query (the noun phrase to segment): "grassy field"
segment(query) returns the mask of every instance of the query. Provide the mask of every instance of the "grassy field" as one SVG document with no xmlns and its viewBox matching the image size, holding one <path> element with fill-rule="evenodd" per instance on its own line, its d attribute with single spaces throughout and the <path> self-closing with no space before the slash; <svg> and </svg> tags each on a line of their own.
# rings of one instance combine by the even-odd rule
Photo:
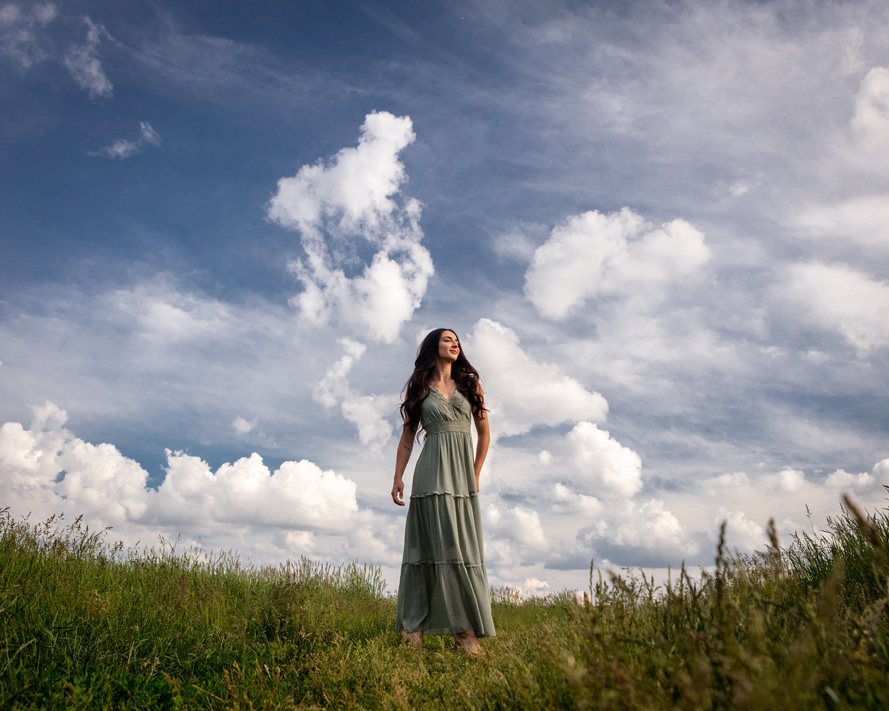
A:
<svg viewBox="0 0 889 711">
<path fill-rule="evenodd" d="M 779 550 L 773 531 L 771 548 L 755 557 L 732 559 L 714 541 L 715 573 L 693 580 L 680 570 L 663 589 L 640 577 L 592 576 L 584 601 L 567 594 L 518 602 L 509 590 L 494 591 L 498 637 L 484 641 L 484 657 L 470 660 L 449 639 L 429 638 L 423 651 L 408 649 L 394 632 L 395 599 L 386 595 L 378 569 L 356 565 L 333 568 L 302 561 L 274 569 L 242 568 L 232 554 L 211 558 L 165 545 L 141 552 L 107 544 L 103 533 L 57 519 L 35 525 L 0 511 L 0 708 L 146 708 L 287 709 L 291 708 L 440 709 L 796 709 L 889 708 L 889 596 L 889 516 L 883 511 L 863 517 L 849 501 L 824 536 L 799 535 L 789 549 Z"/>
</svg>

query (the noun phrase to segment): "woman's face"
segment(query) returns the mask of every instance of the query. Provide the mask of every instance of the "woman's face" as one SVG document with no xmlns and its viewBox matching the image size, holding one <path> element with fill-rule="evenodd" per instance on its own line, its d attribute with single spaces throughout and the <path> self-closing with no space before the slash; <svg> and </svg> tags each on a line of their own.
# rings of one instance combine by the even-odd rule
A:
<svg viewBox="0 0 889 711">
<path fill-rule="evenodd" d="M 452 331 L 446 330 L 441 333 L 439 342 L 438 353 L 439 358 L 453 363 L 459 355 L 460 351 L 459 341 L 456 335 Z"/>
</svg>

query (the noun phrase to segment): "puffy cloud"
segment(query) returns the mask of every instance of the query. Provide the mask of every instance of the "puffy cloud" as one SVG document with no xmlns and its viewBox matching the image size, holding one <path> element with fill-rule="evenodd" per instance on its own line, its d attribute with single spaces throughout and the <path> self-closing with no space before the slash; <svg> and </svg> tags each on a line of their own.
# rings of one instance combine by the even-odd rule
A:
<svg viewBox="0 0 889 711">
<path fill-rule="evenodd" d="M 565 223 L 553 229 L 547 241 L 536 250 L 526 275 L 525 293 L 541 314 L 547 318 L 562 319 L 590 298 L 604 295 L 625 294 L 643 285 L 663 283 L 693 272 L 709 260 L 709 250 L 704 242 L 704 235 L 684 220 L 677 219 L 656 228 L 626 206 L 619 212 L 605 215 L 594 210 L 570 217 Z"/>
<path fill-rule="evenodd" d="M 516 334 L 510 329 L 490 319 L 480 319 L 467 339 L 471 347 L 468 355 L 483 377 L 488 405 L 496 419 L 496 432 L 507 436 L 527 432 L 536 425 L 552 425 L 584 419 L 605 420 L 608 408 L 606 400 L 598 393 L 588 391 L 581 383 L 567 375 L 555 364 L 537 362 L 523 349 Z"/>
<path fill-rule="evenodd" d="M 41 431 L 54 430 L 58 430 L 62 429 L 67 421 L 67 412 L 48 400 L 44 405 L 32 407 L 33 416 L 31 425 L 31 429 Z"/>
<path fill-rule="evenodd" d="M 538 579 L 535 577 L 525 579 L 520 587 L 521 593 L 525 596 L 541 596 L 545 595 L 547 590 L 551 588 L 551 587 L 546 581 Z"/>
<path fill-rule="evenodd" d="M 365 351 L 365 345 L 348 338 L 344 338 L 339 340 L 346 353 L 329 369 L 315 387 L 312 395 L 314 400 L 328 409 L 333 409 L 338 403 L 345 419 L 357 426 L 360 442 L 378 450 L 388 442 L 392 434 L 392 426 L 385 418 L 393 414 L 400 401 L 397 395 L 361 395 L 349 386 L 347 376 L 353 365 Z"/>
<path fill-rule="evenodd" d="M 863 508 L 885 508 L 884 493 L 879 483 L 889 480 L 889 459 L 874 465 L 872 473 L 851 474 L 841 469 L 818 481 L 801 470 L 787 467 L 779 471 L 750 475 L 741 471 L 698 479 L 692 483 L 693 493 L 686 487 L 667 487 L 655 498 L 605 501 L 590 505 L 595 499 L 586 496 L 589 509 L 583 511 L 583 495 L 577 494 L 569 484 L 555 484 L 547 500 L 554 504 L 551 512 L 557 514 L 563 536 L 573 521 L 580 527 L 573 541 L 551 539 L 546 567 L 559 570 L 582 570 L 588 568 L 591 557 L 618 566 L 638 566 L 661 568 L 684 561 L 688 564 L 712 564 L 716 549 L 720 525 L 726 521 L 726 550 L 747 553 L 763 549 L 768 540 L 762 522 L 773 516 L 779 523 L 779 531 L 787 545 L 793 532 L 825 526 L 826 517 L 837 512 L 842 491 L 850 491 Z M 549 529 L 554 523 L 545 519 Z"/>
<path fill-rule="evenodd" d="M 519 506 L 509 506 L 497 497 L 492 497 L 483 508 L 483 517 L 486 540 L 515 545 L 535 551 L 541 551 L 546 547 L 547 541 L 538 512 Z"/>
<path fill-rule="evenodd" d="M 724 521 L 726 525 L 725 544 L 728 551 L 737 551 L 743 553 L 750 553 L 764 548 L 767 542 L 767 537 L 763 528 L 754 521 L 750 520 L 743 511 L 734 510 L 729 511 L 721 507 L 713 520 L 713 525 L 710 531 L 710 536 L 713 541 L 717 540 L 720 527 Z"/>
<path fill-rule="evenodd" d="M 662 500 L 650 499 L 643 502 L 628 502 L 610 508 L 605 517 L 578 532 L 577 541 L 587 560 L 593 556 L 599 559 L 606 559 L 613 564 L 621 566 L 656 566 L 677 565 L 696 552 L 697 547 L 690 539 L 676 516 L 666 509 Z"/>
<path fill-rule="evenodd" d="M 388 442 L 392 434 L 392 424 L 384 418 L 393 415 L 399 403 L 398 395 L 368 395 L 360 396 L 352 395 L 341 403 L 341 410 L 346 420 L 357 426 L 360 442 L 378 450 Z"/>
<path fill-rule="evenodd" d="M 351 516 L 358 511 L 355 483 L 331 471 L 323 471 L 315 464 L 306 460 L 284 462 L 273 474 L 256 453 L 220 467 L 214 474 L 206 463 L 198 458 L 180 452 L 168 453 L 167 475 L 152 499 L 152 520 L 167 524 L 179 524 L 197 514 L 214 525 L 229 524 L 244 526 L 263 526 L 288 529 L 342 531 L 349 525 Z"/>
<path fill-rule="evenodd" d="M 709 493 L 722 493 L 726 491 L 747 486 L 749 482 L 749 478 L 745 472 L 740 472 L 726 473 L 718 475 L 710 479 L 706 483 L 706 488 Z"/>
<path fill-rule="evenodd" d="M 332 366 L 328 369 L 323 378 L 315 387 L 313 391 L 313 399 L 320 404 L 327 408 L 333 408 L 340 401 L 346 398 L 349 394 L 347 376 L 355 361 L 359 359 L 366 349 L 363 344 L 348 338 L 341 338 L 338 343 L 343 347 L 345 354 Z"/>
<path fill-rule="evenodd" d="M 553 485 L 552 495 L 552 499 L 555 503 L 565 506 L 579 514 L 586 516 L 598 516 L 603 510 L 602 503 L 595 497 L 574 492 L 565 485 L 561 483 L 557 483 Z"/>
<path fill-rule="evenodd" d="M 790 533 L 802 530 L 806 525 L 795 519 L 810 511 L 813 521 L 820 521 L 837 509 L 840 489 L 855 488 L 856 498 L 866 505 L 874 500 L 873 479 L 878 476 L 879 463 L 872 475 L 834 472 L 827 486 L 814 482 L 803 471 L 787 467 L 775 473 L 748 474 L 740 470 L 695 481 L 692 495 L 686 487 L 664 489 L 657 498 L 606 501 L 590 510 L 574 541 L 551 542 L 552 560 L 546 564 L 558 569 L 585 569 L 591 557 L 619 566 L 663 567 L 684 561 L 689 564 L 712 563 L 721 522 L 727 523 L 726 543 L 729 551 L 751 552 L 762 549 L 766 542 L 766 533 L 757 518 L 778 517 L 787 542 Z M 580 498 L 571 485 L 556 484 L 551 498 L 561 518 L 582 512 L 572 506 Z M 763 509 L 764 496 L 769 500 L 769 507 Z"/>
<path fill-rule="evenodd" d="M 113 90 L 113 85 L 105 74 L 101 63 L 97 55 L 97 50 L 103 35 L 107 35 L 107 31 L 101 25 L 97 25 L 88 17 L 83 18 L 87 25 L 87 38 L 84 44 L 71 46 L 65 54 L 64 62 L 75 82 L 93 98 L 100 97 L 111 97 Z"/>
<path fill-rule="evenodd" d="M 795 492 L 801 490 L 805 484 L 805 475 L 803 471 L 790 468 L 784 468 L 775 475 L 775 480 L 778 488 L 786 492 Z"/>
<path fill-rule="evenodd" d="M 342 149 L 329 164 L 304 165 L 294 177 L 279 179 L 277 192 L 268 204 L 267 215 L 272 221 L 299 232 L 306 257 L 289 265 L 304 288 L 292 301 L 306 322 L 317 325 L 337 319 L 371 340 L 391 342 L 419 306 L 434 268 L 428 251 L 420 244 L 423 234 L 419 226 L 420 203 L 413 199 L 395 200 L 407 175 L 398 153 L 415 140 L 410 117 L 398 117 L 383 111 L 366 115 L 357 147 Z M 347 277 L 344 267 L 353 268 L 358 259 L 356 245 L 350 241 L 360 237 L 378 250 L 357 276 Z"/>
<path fill-rule="evenodd" d="M 233 429 L 239 434 L 246 434 L 255 429 L 257 423 L 249 421 L 242 417 L 237 416 L 232 423 Z"/>
<path fill-rule="evenodd" d="M 332 219 L 342 233 L 353 234 L 365 231 L 375 233 L 385 227 L 397 206 L 392 198 L 406 178 L 403 164 L 398 160 L 398 153 L 416 139 L 410 117 L 396 117 L 387 112 L 374 112 L 367 115 L 361 129 L 361 137 L 357 147 L 342 149 L 329 167 L 321 164 L 303 166 L 294 177 L 279 179 L 277 193 L 269 204 L 269 217 L 280 224 L 306 233 L 319 229 L 325 219 Z"/>
<path fill-rule="evenodd" d="M 105 156 L 110 158 L 123 160 L 141 151 L 147 145 L 159 146 L 161 142 L 160 136 L 151 126 L 148 122 L 140 122 L 140 132 L 138 138 L 134 140 L 124 139 L 120 139 L 92 154 L 98 156 Z"/>
<path fill-rule="evenodd" d="M 852 489 L 865 488 L 871 485 L 874 481 L 873 475 L 866 473 L 852 474 L 842 469 L 839 469 L 828 475 L 825 481 L 826 486 L 836 489 Z"/>
<path fill-rule="evenodd" d="M 751 491 L 769 491 L 778 494 L 801 492 L 807 484 L 804 471 L 786 467 L 775 473 L 762 474 L 755 478 L 751 478 L 747 473 L 742 471 L 717 475 L 706 480 L 702 484 L 702 488 L 709 496 L 721 499 L 728 497 L 736 497 Z"/>
<path fill-rule="evenodd" d="M 578 483 L 586 490 L 607 497 L 631 497 L 642 488 L 641 473 L 642 460 L 637 453 L 614 440 L 607 431 L 600 430 L 595 424 L 582 420 L 566 436 Z"/>
<path fill-rule="evenodd" d="M 0 429 L 0 498 L 17 510 L 32 511 L 38 517 L 68 511 L 80 514 L 103 525 L 118 525 L 139 519 L 146 514 L 148 493 L 146 489 L 147 473 L 134 461 L 125 457 L 111 444 L 93 445 L 74 437 L 63 427 L 67 418 L 66 411 L 49 402 L 35 409 L 30 429 L 25 430 L 20 423 L 7 422 Z"/>
<path fill-rule="evenodd" d="M 324 471 L 311 461 L 285 461 L 273 474 L 256 453 L 219 467 L 215 472 L 202 459 L 179 452 L 167 452 L 166 476 L 156 491 L 148 488 L 148 474 L 137 462 L 122 455 L 111 443 L 95 445 L 78 438 L 64 427 L 68 414 L 50 402 L 36 410 L 29 430 L 14 421 L 0 426 L 0 499 L 18 512 L 32 512 L 38 518 L 57 513 L 83 514 L 90 526 L 114 526 L 116 535 L 143 540 L 163 531 L 226 542 L 234 528 L 251 537 L 254 553 L 265 530 L 342 533 L 368 515 L 358 509 L 356 483 L 332 471 Z"/>
<path fill-rule="evenodd" d="M 840 264 L 824 264 L 817 261 L 791 265 L 787 270 L 787 282 L 779 289 L 786 293 L 790 300 L 802 309 L 803 318 L 820 327 L 838 332 L 862 355 L 866 355 L 876 349 L 889 345 L 889 319 L 885 318 L 889 311 L 889 283 L 874 279 L 850 267 Z"/>
<path fill-rule="evenodd" d="M 98 518 L 119 522 L 139 521 L 146 514 L 148 507 L 146 492 L 147 473 L 137 462 L 122 455 L 115 446 L 105 443 L 94 445 L 76 438 L 65 438 L 55 458 L 59 473 L 64 473 L 54 488 L 54 493 L 63 498 L 88 518 Z M 48 453 L 44 448 L 39 456 L 46 457 Z M 50 438 L 58 438 L 57 433 L 49 433 Z"/>
</svg>

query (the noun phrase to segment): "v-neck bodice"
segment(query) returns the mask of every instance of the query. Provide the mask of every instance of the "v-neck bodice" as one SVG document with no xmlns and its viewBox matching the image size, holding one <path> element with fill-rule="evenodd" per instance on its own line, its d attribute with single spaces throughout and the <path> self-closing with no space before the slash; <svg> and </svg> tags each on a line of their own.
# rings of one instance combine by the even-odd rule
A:
<svg viewBox="0 0 889 711">
<path fill-rule="evenodd" d="M 454 395 L 449 398 L 437 388 L 434 386 L 430 385 L 429 389 L 434 391 L 439 395 L 449 404 L 451 404 L 459 391 L 455 386 Z"/>
<path fill-rule="evenodd" d="M 430 385 L 429 394 L 423 401 L 421 408 L 421 419 L 424 429 L 437 422 L 461 420 L 469 422 L 471 418 L 471 407 L 467 399 L 459 390 L 455 390 L 454 396 L 449 400 L 437 389 Z"/>
</svg>

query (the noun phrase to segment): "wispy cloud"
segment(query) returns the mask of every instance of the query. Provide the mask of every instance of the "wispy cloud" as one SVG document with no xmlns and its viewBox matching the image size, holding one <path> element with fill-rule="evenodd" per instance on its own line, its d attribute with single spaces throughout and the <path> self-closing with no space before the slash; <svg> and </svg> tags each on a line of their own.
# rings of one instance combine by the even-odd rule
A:
<svg viewBox="0 0 889 711">
<path fill-rule="evenodd" d="M 46 39 L 41 33 L 58 15 L 58 8 L 52 3 L 38 4 L 26 9 L 14 3 L 9 3 L 0 8 L 0 51 L 21 69 L 26 70 L 50 56 L 45 46 Z"/>
<path fill-rule="evenodd" d="M 148 122 L 140 122 L 140 131 L 139 135 L 135 140 L 125 139 L 119 139 L 95 152 L 90 155 L 103 156 L 113 159 L 123 160 L 132 156 L 140 152 L 147 146 L 161 146 L 161 139 L 159 135 Z"/>
<path fill-rule="evenodd" d="M 342 91 L 365 91 L 359 86 L 343 85 L 343 78 L 329 72 L 318 63 L 295 69 L 259 44 L 216 35 L 185 32 L 168 18 L 159 37 L 146 38 L 140 45 L 127 47 L 128 54 L 141 69 L 145 80 L 154 83 L 157 89 L 165 93 L 171 92 L 223 106 L 228 110 L 237 107 L 249 112 L 261 106 L 263 111 L 291 111 L 297 107 L 313 107 Z"/>
<path fill-rule="evenodd" d="M 87 26 L 87 37 L 85 43 L 71 46 L 65 53 L 64 62 L 75 82 L 93 98 L 101 97 L 106 99 L 113 94 L 113 85 L 106 75 L 98 55 L 98 49 L 103 36 L 109 35 L 104 27 L 93 22 L 88 16 L 83 19 Z"/>
</svg>

